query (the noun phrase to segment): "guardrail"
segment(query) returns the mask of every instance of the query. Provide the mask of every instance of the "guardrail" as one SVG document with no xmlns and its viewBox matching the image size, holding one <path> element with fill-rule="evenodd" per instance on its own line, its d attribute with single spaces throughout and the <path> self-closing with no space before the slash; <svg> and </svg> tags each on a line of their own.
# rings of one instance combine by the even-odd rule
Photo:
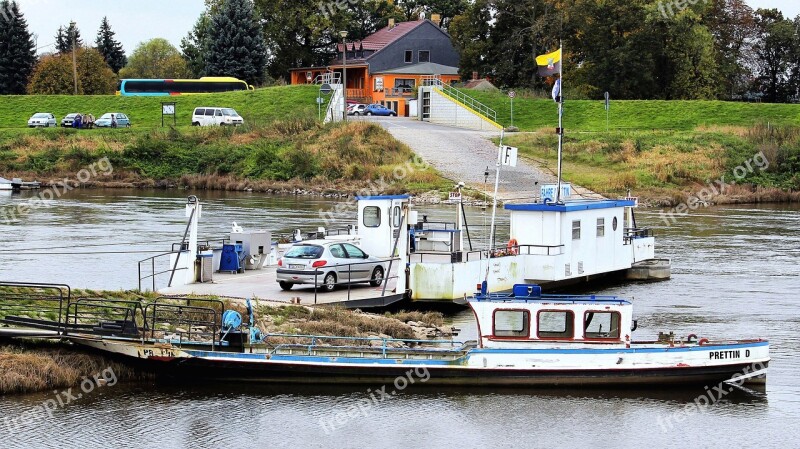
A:
<svg viewBox="0 0 800 449">
<path fill-rule="evenodd" d="M 119 337 L 141 337 L 139 330 L 140 326 L 144 324 L 143 317 L 143 310 L 140 302 L 127 300 L 102 298 L 94 298 L 82 297 L 70 302 L 67 306 L 65 320 L 63 324 L 63 334 L 66 335 L 72 332 Z"/>
<path fill-rule="evenodd" d="M 651 228 L 625 228 L 624 233 L 624 244 L 626 245 L 631 244 L 633 240 L 643 238 L 653 237 L 654 235 Z"/>
<path fill-rule="evenodd" d="M 468 343 L 454 340 L 431 340 L 401 339 L 374 337 L 352 337 L 294 334 L 266 334 L 264 342 L 268 342 L 270 337 L 285 339 L 301 339 L 310 340 L 310 344 L 294 343 L 284 343 L 276 345 L 269 353 L 275 355 L 280 351 L 299 349 L 305 351 L 307 355 L 311 355 L 315 349 L 319 348 L 327 350 L 346 350 L 350 349 L 362 351 L 367 348 L 380 351 L 383 358 L 389 358 L 387 353 L 403 349 L 390 346 L 389 343 L 398 343 L 416 345 L 422 344 L 429 345 L 449 345 L 450 349 L 440 349 L 428 348 L 415 350 L 420 352 L 437 353 L 449 352 L 456 348 L 462 350 L 466 349 Z M 364 345 L 336 346 L 320 343 L 327 341 L 339 341 L 359 343 L 365 343 Z M 381 346 L 372 346 L 371 342 L 381 342 Z"/>
<path fill-rule="evenodd" d="M 465 94 L 459 90 L 450 86 L 442 81 L 440 77 L 434 76 L 423 78 L 423 85 L 437 88 L 445 95 L 461 103 L 495 123 L 497 123 L 497 112 L 493 109 L 477 100 L 476 99 Z"/>
<path fill-rule="evenodd" d="M 65 310 L 71 299 L 71 289 L 68 285 L 60 284 L 42 284 L 22 282 L 0 282 L 0 321 L 10 325 L 29 326 L 37 323 L 39 328 L 47 327 L 51 330 L 60 332 Z"/>
<path fill-rule="evenodd" d="M 160 339 L 179 346 L 190 343 L 205 343 L 211 346 L 212 352 L 217 346 L 221 346 L 221 337 L 219 333 L 222 325 L 221 320 L 224 309 L 224 302 L 217 300 L 205 299 L 161 297 L 146 306 L 143 311 L 143 320 L 145 324 L 145 335 L 152 339 Z M 186 301 L 185 304 L 179 304 L 174 301 Z M 173 301 L 168 303 L 161 301 Z"/>
<path fill-rule="evenodd" d="M 564 245 L 514 245 L 512 246 L 497 246 L 490 250 L 486 249 L 467 251 L 461 251 L 448 253 L 440 252 L 415 252 L 411 254 L 409 260 L 410 262 L 425 263 L 425 256 L 429 257 L 428 263 L 452 263 L 467 262 L 511 256 L 522 255 L 533 255 L 554 256 L 563 254 L 564 249 Z M 433 262 L 429 259 L 436 256 L 440 259 Z M 449 256 L 449 260 L 442 261 L 442 256 Z"/>
</svg>

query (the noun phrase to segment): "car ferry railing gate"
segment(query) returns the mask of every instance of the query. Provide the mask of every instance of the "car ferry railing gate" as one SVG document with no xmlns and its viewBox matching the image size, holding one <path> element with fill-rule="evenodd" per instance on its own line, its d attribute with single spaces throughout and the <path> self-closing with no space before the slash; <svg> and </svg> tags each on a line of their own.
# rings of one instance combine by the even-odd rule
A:
<svg viewBox="0 0 800 449">
<path fill-rule="evenodd" d="M 0 282 L 0 322 L 12 326 L 25 326 L 54 331 L 60 334 L 63 329 L 62 321 L 64 317 L 65 309 L 71 298 L 71 289 L 68 285 L 60 284 L 47 284 L 9 281 L 11 282 Z"/>
</svg>

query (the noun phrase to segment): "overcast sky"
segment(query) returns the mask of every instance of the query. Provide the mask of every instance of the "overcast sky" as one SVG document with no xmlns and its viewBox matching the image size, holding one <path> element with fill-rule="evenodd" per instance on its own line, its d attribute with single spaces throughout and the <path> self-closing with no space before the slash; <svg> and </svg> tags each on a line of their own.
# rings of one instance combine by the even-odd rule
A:
<svg viewBox="0 0 800 449">
<path fill-rule="evenodd" d="M 37 43 L 41 52 L 52 51 L 55 36 L 60 25 L 66 25 L 72 20 L 76 21 L 85 43 L 93 42 L 103 16 L 108 16 L 113 29 L 128 54 L 141 42 L 157 37 L 164 37 L 179 48 L 181 38 L 187 34 L 204 8 L 204 0 L 18 0 L 32 32 L 38 35 Z M 800 0 L 746 0 L 753 7 L 777 8 L 782 10 L 785 15 L 793 18 L 800 14 Z M 676 0 L 663 0 L 667 2 Z"/>
</svg>

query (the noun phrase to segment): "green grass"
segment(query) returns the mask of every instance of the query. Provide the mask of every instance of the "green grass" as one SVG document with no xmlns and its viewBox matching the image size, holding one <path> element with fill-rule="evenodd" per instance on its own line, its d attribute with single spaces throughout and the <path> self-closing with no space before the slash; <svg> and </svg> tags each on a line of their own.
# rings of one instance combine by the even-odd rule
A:
<svg viewBox="0 0 800 449">
<path fill-rule="evenodd" d="M 0 128 L 26 128 L 27 121 L 34 113 L 41 112 L 53 113 L 59 122 L 68 113 L 91 113 L 99 118 L 103 114 L 109 112 L 121 112 L 130 116 L 134 129 L 161 127 L 161 102 L 176 102 L 177 122 L 178 126 L 190 126 L 191 115 L 195 107 L 208 106 L 230 107 L 236 109 L 246 122 L 257 124 L 267 123 L 279 118 L 286 118 L 317 115 L 316 99 L 318 90 L 316 86 L 281 86 L 260 89 L 250 92 L 233 92 L 217 94 L 205 94 L 165 97 L 82 96 L 53 95 L 0 96 Z M 171 124 L 172 117 L 164 117 Z M 31 130 L 39 132 L 51 130 Z"/>
<path fill-rule="evenodd" d="M 612 101 L 610 112 L 610 129 L 659 130 L 691 130 L 703 126 L 750 126 L 760 123 L 770 123 L 777 126 L 790 125 L 800 125 L 800 105 L 709 101 Z M 523 131 L 534 131 L 544 128 L 555 128 L 557 124 L 557 104 L 549 99 L 518 97 L 514 101 L 514 125 Z M 591 132 L 606 131 L 606 114 L 603 101 L 581 100 L 566 100 L 565 105 L 564 126 L 567 131 L 587 131 Z M 499 124 L 510 126 L 510 101 L 506 94 L 499 92 L 482 92 L 464 89 L 462 91 L 497 111 Z"/>
</svg>

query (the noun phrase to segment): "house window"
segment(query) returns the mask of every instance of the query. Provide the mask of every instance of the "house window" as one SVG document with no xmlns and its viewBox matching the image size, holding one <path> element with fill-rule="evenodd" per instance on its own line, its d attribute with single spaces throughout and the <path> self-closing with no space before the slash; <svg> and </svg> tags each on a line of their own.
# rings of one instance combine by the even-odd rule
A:
<svg viewBox="0 0 800 449">
<path fill-rule="evenodd" d="M 419 63 L 425 63 L 430 62 L 430 51 L 424 50 L 426 51 L 420 50 L 418 55 Z"/>
<path fill-rule="evenodd" d="M 406 50 L 405 53 L 405 63 L 412 63 L 413 61 L 413 51 L 411 50 Z"/>
<path fill-rule="evenodd" d="M 380 227 L 381 223 L 381 212 L 379 207 L 375 206 L 369 206 L 364 208 L 363 215 L 363 223 L 365 227 L 371 228 Z"/>
<path fill-rule="evenodd" d="M 587 339 L 620 339 L 620 312 L 601 312 L 587 311 L 584 316 L 584 337 Z"/>
<path fill-rule="evenodd" d="M 384 87 L 384 81 L 383 77 L 377 77 L 375 78 L 374 79 L 374 90 L 375 92 L 379 92 L 383 91 Z"/>
<path fill-rule="evenodd" d="M 605 219 L 603 218 L 598 218 L 597 221 L 597 237 L 604 237 L 605 233 Z"/>
<path fill-rule="evenodd" d="M 574 314 L 570 311 L 551 311 L 543 310 L 538 313 L 537 324 L 537 335 L 539 339 L 558 338 L 566 338 L 571 339 L 574 335 Z"/>
<path fill-rule="evenodd" d="M 414 91 L 416 84 L 416 80 L 412 79 L 395 79 L 395 89 L 403 93 L 409 93 Z"/>
<path fill-rule="evenodd" d="M 579 220 L 576 220 L 572 221 L 572 239 L 575 240 L 580 240 L 581 236 L 581 221 Z"/>
<path fill-rule="evenodd" d="M 493 335 L 497 337 L 520 337 L 527 338 L 530 334 L 529 330 L 530 314 L 528 311 L 520 310 L 496 310 L 494 313 L 494 326 Z"/>
</svg>

